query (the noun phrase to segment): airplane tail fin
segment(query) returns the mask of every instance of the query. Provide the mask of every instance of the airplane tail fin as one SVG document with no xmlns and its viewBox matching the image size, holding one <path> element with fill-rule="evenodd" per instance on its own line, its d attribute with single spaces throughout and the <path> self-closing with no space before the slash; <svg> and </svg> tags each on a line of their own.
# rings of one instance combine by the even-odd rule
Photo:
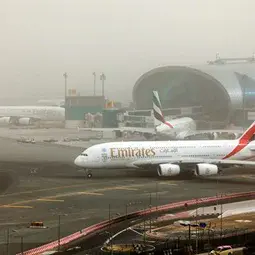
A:
<svg viewBox="0 0 255 255">
<path fill-rule="evenodd" d="M 254 121 L 247 130 L 243 133 L 239 139 L 240 141 L 247 142 L 247 141 L 249 142 L 255 140 L 255 121 Z"/>
<path fill-rule="evenodd" d="M 162 109 L 161 104 L 159 97 L 159 95 L 157 91 L 153 91 L 153 111 L 154 121 L 154 125 L 155 127 L 163 123 L 165 123 L 165 119 L 161 109 Z"/>
</svg>

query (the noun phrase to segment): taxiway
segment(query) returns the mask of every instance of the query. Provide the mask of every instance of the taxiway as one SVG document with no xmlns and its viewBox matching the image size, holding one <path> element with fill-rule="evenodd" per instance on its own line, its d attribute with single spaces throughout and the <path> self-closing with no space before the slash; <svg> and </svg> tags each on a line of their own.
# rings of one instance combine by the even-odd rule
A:
<svg viewBox="0 0 255 255">
<path fill-rule="evenodd" d="M 115 178 L 112 172 L 89 180 L 79 177 L 63 177 L 55 176 L 48 177 L 32 176 L 22 177 L 17 188 L 0 196 L 0 223 L 1 227 L 0 236 L 0 252 L 5 251 L 8 238 L 7 234 L 9 230 L 9 249 L 12 253 L 20 251 L 21 243 L 24 250 L 58 239 L 58 232 L 59 228 L 61 237 L 65 236 L 93 224 L 107 219 L 118 215 L 128 213 L 149 207 L 151 196 L 151 202 L 152 206 L 188 199 L 214 195 L 217 193 L 225 193 L 247 191 L 251 190 L 255 182 L 249 185 L 240 184 L 222 183 L 219 181 L 215 183 L 198 180 L 162 180 L 156 177 L 147 177 L 131 176 L 129 172 L 120 174 L 115 170 Z M 43 229 L 29 229 L 28 226 L 32 221 L 42 221 L 47 228 Z"/>
<path fill-rule="evenodd" d="M 110 217 L 114 217 L 142 209 L 146 207 L 164 204 L 182 200 L 215 195 L 221 193 L 251 191 L 255 183 L 254 175 L 237 175 L 207 179 L 179 180 L 172 180 L 159 178 L 155 171 L 120 170 L 99 170 L 93 172 L 93 178 L 89 180 L 84 177 L 84 173 L 78 172 L 73 163 L 74 158 L 85 148 L 60 146 L 55 144 L 39 143 L 34 144 L 18 143 L 15 139 L 1 138 L 2 149 L 0 155 L 0 170 L 12 170 L 19 178 L 19 182 L 8 189 L 0 197 L 0 253 L 6 252 L 7 246 L 10 254 L 24 250 L 58 239 L 58 232 L 62 237 L 82 229 L 95 223 L 108 219 L 110 210 Z M 28 227 L 32 221 L 43 221 L 46 229 L 29 229 Z"/>
</svg>

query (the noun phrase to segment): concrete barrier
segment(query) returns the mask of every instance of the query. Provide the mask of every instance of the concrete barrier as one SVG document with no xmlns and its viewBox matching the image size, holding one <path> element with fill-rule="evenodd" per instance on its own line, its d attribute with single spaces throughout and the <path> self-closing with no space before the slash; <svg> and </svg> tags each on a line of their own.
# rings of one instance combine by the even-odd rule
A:
<svg viewBox="0 0 255 255">
<path fill-rule="evenodd" d="M 222 202 L 227 201 L 233 199 L 241 198 L 245 199 L 250 198 L 255 198 L 255 192 L 243 192 L 241 193 L 234 193 L 226 195 L 195 199 L 178 202 L 173 203 L 165 205 L 154 207 L 144 210 L 139 211 L 126 215 L 115 218 L 109 221 L 104 221 L 86 228 L 82 230 L 60 239 L 60 246 L 63 247 L 66 245 L 85 237 L 98 231 L 104 229 L 110 225 L 119 223 L 128 219 L 139 218 L 139 217 L 148 215 L 155 212 L 159 213 L 163 213 L 172 209 L 185 209 L 185 203 L 189 206 L 200 205 L 216 202 Z M 59 244 L 57 240 L 52 242 L 36 248 L 23 252 L 23 255 L 38 255 L 44 252 L 57 249 Z M 22 255 L 22 253 L 18 253 L 17 255 Z"/>
</svg>

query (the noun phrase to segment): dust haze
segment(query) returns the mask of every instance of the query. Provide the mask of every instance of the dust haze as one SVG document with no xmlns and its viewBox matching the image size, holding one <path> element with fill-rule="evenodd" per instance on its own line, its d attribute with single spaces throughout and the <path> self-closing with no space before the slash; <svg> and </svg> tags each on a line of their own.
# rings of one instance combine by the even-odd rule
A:
<svg viewBox="0 0 255 255">
<path fill-rule="evenodd" d="M 0 85 L 1 93 L 0 98 L 3 104 L 9 98 L 17 98 L 17 102 L 21 102 L 20 97 L 28 100 L 43 98 L 64 97 L 64 82 L 63 75 L 65 71 L 69 74 L 68 81 L 68 88 L 76 88 L 82 95 L 93 95 L 93 72 L 99 73 L 104 72 L 106 76 L 105 91 L 107 97 L 119 101 L 128 102 L 132 100 L 131 95 L 132 87 L 141 74 L 155 67 L 171 64 L 199 64 L 214 59 L 217 51 L 223 57 L 244 57 L 251 56 L 254 51 L 255 37 L 253 29 L 255 22 L 254 10 L 255 4 L 253 0 L 159 0 L 30 0 L 1 0 L 0 5 L 0 27 L 1 33 L 0 56 L 1 80 Z M 102 92 L 98 76 L 97 83 L 97 93 Z"/>
</svg>

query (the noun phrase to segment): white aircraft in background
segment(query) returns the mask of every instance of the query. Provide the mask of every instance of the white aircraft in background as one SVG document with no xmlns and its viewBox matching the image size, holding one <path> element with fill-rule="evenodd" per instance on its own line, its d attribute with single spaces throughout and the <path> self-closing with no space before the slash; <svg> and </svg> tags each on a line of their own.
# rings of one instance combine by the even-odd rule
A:
<svg viewBox="0 0 255 255">
<path fill-rule="evenodd" d="M 194 133 L 192 132 L 196 130 L 196 124 L 194 120 L 188 117 L 183 117 L 175 119 L 173 119 L 169 121 L 165 120 L 162 110 L 162 108 L 158 93 L 157 91 L 153 91 L 153 110 L 154 124 L 156 135 L 163 135 L 168 137 L 171 139 L 183 139 L 189 135 Z"/>
<path fill-rule="evenodd" d="M 157 91 L 153 91 L 153 111 L 154 123 L 155 131 L 153 131 L 156 135 L 161 136 L 167 137 L 172 140 L 183 140 L 191 137 L 196 135 L 207 134 L 212 134 L 212 139 L 216 139 L 218 136 L 218 134 L 225 133 L 229 133 L 233 134 L 235 138 L 236 138 L 242 134 L 243 130 L 239 130 L 235 129 L 231 130 L 224 129 L 206 130 L 196 130 L 196 123 L 193 119 L 188 117 L 184 117 L 173 119 L 168 121 L 166 120 L 162 111 L 162 108 L 158 93 Z"/>
<path fill-rule="evenodd" d="M 154 128 L 127 127 L 111 128 L 80 128 L 79 130 L 103 131 L 110 130 L 114 131 L 129 132 L 135 132 L 143 134 L 156 135 L 161 135 L 166 136 L 170 139 L 184 139 L 189 134 L 193 135 L 196 128 L 196 124 L 194 120 L 190 118 L 186 117 L 179 118 L 170 120 L 171 121 L 166 121 L 162 112 L 161 107 L 159 96 L 157 91 L 153 91 L 153 112 L 154 124 Z"/>
<path fill-rule="evenodd" d="M 27 125 L 31 125 L 33 122 L 38 121 L 64 121 L 65 119 L 65 109 L 61 107 L 38 106 L 0 106 L 0 124 L 8 124 Z"/>
<path fill-rule="evenodd" d="M 64 106 L 65 103 L 63 99 L 41 99 L 37 101 L 37 104 L 41 106 Z"/>
<path fill-rule="evenodd" d="M 255 121 L 243 134 L 240 139 L 232 140 L 201 140 L 197 141 L 193 140 L 183 141 L 153 141 L 113 142 L 100 144 L 92 146 L 85 150 L 74 160 L 74 164 L 87 170 L 88 178 L 93 177 L 89 169 L 120 169 L 135 168 L 146 169 L 151 168 L 158 172 L 158 176 L 176 176 L 187 169 L 198 176 L 208 176 L 218 174 L 221 169 L 225 166 L 248 165 L 255 166 L 255 161 L 245 161 L 255 156 L 255 143 L 254 139 L 255 127 Z"/>
</svg>

